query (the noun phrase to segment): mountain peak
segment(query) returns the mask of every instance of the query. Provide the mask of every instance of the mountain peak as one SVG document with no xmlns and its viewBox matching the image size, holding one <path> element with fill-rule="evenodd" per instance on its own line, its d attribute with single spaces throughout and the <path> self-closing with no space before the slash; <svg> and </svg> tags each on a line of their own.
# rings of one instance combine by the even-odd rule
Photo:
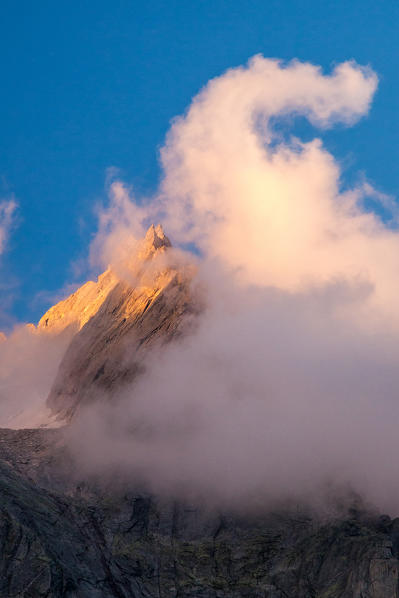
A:
<svg viewBox="0 0 399 598">
<path fill-rule="evenodd" d="M 170 247 L 171 243 L 167 236 L 165 235 L 161 224 L 159 224 L 155 227 L 152 223 L 147 231 L 145 236 L 145 240 L 147 244 L 152 245 L 154 249 L 158 249 L 162 247 Z"/>
<path fill-rule="evenodd" d="M 99 276 L 96 282 L 89 281 L 78 289 L 71 295 L 50 308 L 39 321 L 38 326 L 39 330 L 49 330 L 59 332 L 71 324 L 75 324 L 78 329 L 82 328 L 86 323 L 98 310 L 111 291 L 119 281 L 118 277 L 110 267 L 104 273 Z M 131 265 L 139 271 L 143 262 L 152 259 L 156 253 L 165 251 L 165 249 L 171 247 L 171 243 L 160 224 L 155 227 L 153 223 L 147 231 L 144 239 L 140 242 L 138 256 L 139 262 Z M 2 332 L 0 334 L 0 343 L 3 339 Z"/>
<path fill-rule="evenodd" d="M 168 237 L 165 235 L 161 223 L 154 227 L 154 224 L 151 224 L 147 231 L 139 252 L 139 260 L 147 260 L 152 258 L 156 252 L 163 251 L 172 246 Z"/>
</svg>

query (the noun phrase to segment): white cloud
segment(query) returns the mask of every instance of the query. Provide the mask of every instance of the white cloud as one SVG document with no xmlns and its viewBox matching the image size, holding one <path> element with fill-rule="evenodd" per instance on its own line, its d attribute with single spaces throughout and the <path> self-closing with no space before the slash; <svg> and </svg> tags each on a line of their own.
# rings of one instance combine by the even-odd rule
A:
<svg viewBox="0 0 399 598">
<path fill-rule="evenodd" d="M 273 119 L 304 115 L 316 127 L 327 128 L 338 122 L 350 125 L 367 113 L 377 85 L 377 77 L 373 71 L 351 62 L 338 65 L 330 75 L 323 74 L 320 68 L 295 61 L 287 64 L 257 56 L 246 67 L 233 69 L 210 82 L 193 101 L 186 114 L 174 121 L 162 152 L 162 161 L 165 171 L 160 199 L 167 231 L 177 240 L 195 243 L 207 258 L 217 258 L 228 268 L 237 271 L 243 282 L 293 291 L 328 284 L 337 279 L 370 285 L 368 308 L 399 322 L 396 300 L 399 292 L 399 234 L 383 225 L 378 216 L 363 209 L 362 201 L 371 189 L 364 183 L 342 192 L 340 167 L 318 138 L 306 143 L 294 138 L 284 142 L 273 130 Z"/>
</svg>

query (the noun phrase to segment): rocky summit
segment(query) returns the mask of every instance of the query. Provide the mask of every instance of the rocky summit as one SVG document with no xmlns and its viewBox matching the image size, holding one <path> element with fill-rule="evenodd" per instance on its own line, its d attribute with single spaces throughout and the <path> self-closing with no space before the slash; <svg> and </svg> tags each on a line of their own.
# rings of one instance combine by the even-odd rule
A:
<svg viewBox="0 0 399 598">
<path fill-rule="evenodd" d="M 64 356 L 47 401 L 47 405 L 57 420 L 68 421 L 73 417 L 77 409 L 101 394 L 106 393 L 132 380 L 145 366 L 145 357 L 148 350 L 170 341 L 181 333 L 185 322 L 196 309 L 190 294 L 190 269 L 179 268 L 170 263 L 160 260 L 167 249 L 171 247 L 170 241 L 164 234 L 161 226 L 151 226 L 144 240 L 139 244 L 133 266 L 129 271 L 134 273 L 134 287 L 129 281 L 118 279 L 110 268 L 88 290 L 86 284 L 72 296 L 49 310 L 39 322 L 39 327 L 59 327 L 61 322 L 73 322 L 78 328 Z M 69 305 L 73 314 L 69 315 Z M 66 314 L 62 319 L 59 314 Z"/>
<path fill-rule="evenodd" d="M 50 309 L 41 319 L 34 333 L 55 336 L 69 328 L 68 344 L 46 401 L 49 417 L 39 428 L 0 429 L 0 596 L 27 598 L 314 598 L 394 598 L 399 596 L 399 520 L 366 509 L 355 496 L 321 516 L 304 507 L 282 505 L 255 513 L 239 513 L 154 495 L 115 476 L 84 475 L 76 467 L 67 443 L 69 426 L 80 416 L 81 409 L 102 397 L 112 401 L 113 391 L 145 375 L 148 351 L 161 350 L 188 332 L 202 308 L 192 288 L 193 269 L 179 261 L 161 227 L 151 226 L 144 240 L 138 244 L 129 269 L 131 277 L 122 277 L 114 266 Z"/>
</svg>

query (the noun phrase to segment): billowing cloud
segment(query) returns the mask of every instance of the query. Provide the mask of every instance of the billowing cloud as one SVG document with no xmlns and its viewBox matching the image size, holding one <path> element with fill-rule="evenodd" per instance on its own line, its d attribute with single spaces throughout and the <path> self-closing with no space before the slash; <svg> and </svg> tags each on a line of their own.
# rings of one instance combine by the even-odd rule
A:
<svg viewBox="0 0 399 598">
<path fill-rule="evenodd" d="M 340 166 L 318 138 L 306 143 L 296 138 L 282 138 L 276 125 L 281 119 L 307 118 L 315 127 L 328 128 L 339 122 L 350 125 L 367 113 L 377 82 L 376 74 L 350 61 L 337 66 L 330 75 L 323 74 L 320 68 L 295 61 L 286 65 L 257 55 L 245 68 L 233 69 L 210 82 L 193 101 L 185 116 L 175 119 L 161 155 L 165 171 L 161 197 L 165 214 L 165 227 L 174 238 L 196 244 L 207 258 L 216 258 L 240 276 L 243 282 L 294 291 L 327 284 L 337 279 L 370 286 L 369 307 L 378 309 L 397 321 L 396 297 L 398 293 L 399 239 L 397 232 L 387 229 L 376 214 L 364 211 L 363 200 L 371 193 L 376 200 L 383 198 L 366 183 L 342 192 Z"/>
</svg>

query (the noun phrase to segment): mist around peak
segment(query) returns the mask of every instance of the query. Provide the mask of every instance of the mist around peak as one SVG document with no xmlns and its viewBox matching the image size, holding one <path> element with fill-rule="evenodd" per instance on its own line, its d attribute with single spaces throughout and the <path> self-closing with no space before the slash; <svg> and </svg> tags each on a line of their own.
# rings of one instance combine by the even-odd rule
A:
<svg viewBox="0 0 399 598">
<path fill-rule="evenodd" d="M 167 268 L 183 269 L 196 264 L 190 292 L 200 293 L 202 307 L 190 332 L 146 353 L 145 373 L 89 402 L 66 430 L 69 446 L 83 472 L 99 475 L 119 475 L 154 492 L 228 507 L 263 509 L 282 503 L 328 504 L 332 497 L 354 492 L 367 503 L 396 515 L 399 511 L 399 483 L 393 457 L 399 448 L 397 436 L 399 372 L 398 353 L 399 232 L 364 207 L 366 197 L 385 202 L 386 197 L 363 179 L 357 186 L 343 188 L 341 167 L 318 137 L 306 143 L 296 138 L 280 139 L 273 127 L 273 118 L 306 117 L 319 132 L 338 123 L 351 126 L 368 113 L 377 84 L 376 73 L 351 61 L 339 65 L 328 75 L 315 65 L 294 61 L 287 64 L 256 55 L 246 66 L 232 69 L 208 83 L 194 99 L 184 115 L 174 120 L 160 154 L 164 172 L 158 193 L 148 202 L 138 202 L 121 180 L 111 183 L 109 204 L 99 215 L 99 231 L 91 246 L 91 262 L 110 268 L 131 288 L 144 285 Z M 137 270 L 136 256 L 151 256 L 156 255 Z M 160 227 L 150 223 L 162 222 L 173 246 Z M 395 205 L 391 202 L 393 222 L 397 216 Z M 193 253 L 182 250 L 193 246 Z M 126 359 L 133 357 L 126 348 Z"/>
</svg>

